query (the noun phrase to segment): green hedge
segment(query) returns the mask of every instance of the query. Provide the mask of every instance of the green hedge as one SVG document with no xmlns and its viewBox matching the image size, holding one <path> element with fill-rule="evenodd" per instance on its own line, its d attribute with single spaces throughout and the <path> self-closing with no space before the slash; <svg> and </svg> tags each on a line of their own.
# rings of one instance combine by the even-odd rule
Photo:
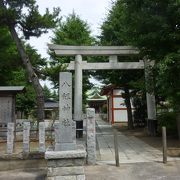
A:
<svg viewBox="0 0 180 180">
<path fill-rule="evenodd" d="M 158 122 L 158 131 L 161 135 L 161 130 L 162 126 L 165 126 L 166 127 L 167 135 L 176 135 L 176 137 L 178 133 L 177 130 L 176 116 L 174 112 L 166 112 L 164 113 L 163 113 L 157 116 Z"/>
</svg>

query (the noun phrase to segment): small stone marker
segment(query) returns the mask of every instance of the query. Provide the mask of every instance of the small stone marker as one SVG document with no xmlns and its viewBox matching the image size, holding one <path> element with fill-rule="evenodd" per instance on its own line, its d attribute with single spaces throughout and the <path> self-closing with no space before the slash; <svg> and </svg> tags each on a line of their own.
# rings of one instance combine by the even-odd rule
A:
<svg viewBox="0 0 180 180">
<path fill-rule="evenodd" d="M 44 122 L 40 122 L 39 125 L 39 152 L 45 152 L 45 123 Z"/>
<path fill-rule="evenodd" d="M 95 126 L 95 109 L 91 108 L 87 108 L 87 163 L 93 165 L 96 163 L 96 143 Z"/>
<path fill-rule="evenodd" d="M 23 125 L 23 152 L 28 153 L 29 153 L 30 148 L 29 143 L 30 145 L 29 139 L 30 141 L 30 122 L 24 122 Z"/>
<path fill-rule="evenodd" d="M 8 154 L 12 154 L 14 149 L 14 123 L 8 123 L 7 130 L 7 152 Z"/>
<path fill-rule="evenodd" d="M 74 150 L 76 146 L 76 142 L 74 138 L 74 132 L 72 116 L 72 74 L 68 72 L 62 72 L 60 73 L 59 100 L 59 108 L 60 106 L 59 113 L 59 125 L 58 122 L 56 122 L 54 128 L 55 126 L 55 151 L 59 151 L 60 150 L 64 151 L 69 150 Z"/>
</svg>

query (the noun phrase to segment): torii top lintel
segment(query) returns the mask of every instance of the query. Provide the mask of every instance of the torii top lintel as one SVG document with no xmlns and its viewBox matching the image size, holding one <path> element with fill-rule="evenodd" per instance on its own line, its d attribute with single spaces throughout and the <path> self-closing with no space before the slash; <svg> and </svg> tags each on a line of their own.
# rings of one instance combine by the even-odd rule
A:
<svg viewBox="0 0 180 180">
<path fill-rule="evenodd" d="M 130 46 L 72 46 L 62 45 L 48 44 L 48 46 L 50 50 L 54 50 L 57 55 L 63 56 L 67 56 L 84 55 L 98 56 L 100 55 L 104 56 L 119 55 L 117 56 L 132 55 L 139 54 L 139 50 L 137 48 Z"/>
</svg>

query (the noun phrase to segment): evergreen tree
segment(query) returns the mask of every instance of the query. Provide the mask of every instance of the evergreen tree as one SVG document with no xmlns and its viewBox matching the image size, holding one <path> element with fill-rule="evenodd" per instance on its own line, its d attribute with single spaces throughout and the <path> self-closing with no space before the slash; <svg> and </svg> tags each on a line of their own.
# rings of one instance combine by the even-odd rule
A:
<svg viewBox="0 0 180 180">
<path fill-rule="evenodd" d="M 73 13 L 68 16 L 65 20 L 61 22 L 59 26 L 54 32 L 54 36 L 51 41 L 52 44 L 69 45 L 92 45 L 95 41 L 93 37 L 91 37 L 90 32 L 91 34 L 90 29 L 87 23 L 81 19 L 80 18 L 80 17 L 73 12 Z M 74 57 L 60 57 L 56 56 L 53 52 L 49 52 L 51 57 L 50 62 L 50 68 L 47 69 L 47 74 L 49 78 L 54 84 L 55 87 L 58 87 L 59 83 L 59 71 L 63 71 L 67 68 L 66 67 L 65 63 L 69 63 L 70 61 L 74 61 Z M 90 88 L 90 84 L 88 80 L 89 76 L 88 72 L 83 72 L 83 101 L 87 100 L 85 99 L 86 95 L 85 92 Z M 83 104 L 85 105 L 85 101 Z M 82 57 L 85 58 L 87 57 Z"/>
<path fill-rule="evenodd" d="M 176 112 L 178 122 L 180 122 L 180 82 L 176 80 L 180 78 L 180 29 L 180 1 L 172 0 L 133 0 L 117 0 L 110 11 L 106 20 L 102 26 L 102 32 L 101 41 L 103 44 L 114 45 L 132 45 L 138 47 L 140 51 L 140 56 L 155 60 L 155 67 L 154 65 L 155 76 L 156 96 L 163 96 L 169 102 L 171 102 L 173 107 Z M 180 123 L 178 123 L 179 129 L 179 133 L 180 131 Z"/>
</svg>

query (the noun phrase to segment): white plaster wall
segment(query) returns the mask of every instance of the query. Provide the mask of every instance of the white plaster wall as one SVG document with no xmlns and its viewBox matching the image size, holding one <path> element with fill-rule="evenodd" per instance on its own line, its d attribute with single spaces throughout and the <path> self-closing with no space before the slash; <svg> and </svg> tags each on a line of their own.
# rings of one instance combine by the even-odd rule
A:
<svg viewBox="0 0 180 180">
<path fill-rule="evenodd" d="M 127 110 L 115 110 L 114 113 L 114 118 L 115 122 L 127 122 L 128 121 L 127 114 Z"/>
</svg>

